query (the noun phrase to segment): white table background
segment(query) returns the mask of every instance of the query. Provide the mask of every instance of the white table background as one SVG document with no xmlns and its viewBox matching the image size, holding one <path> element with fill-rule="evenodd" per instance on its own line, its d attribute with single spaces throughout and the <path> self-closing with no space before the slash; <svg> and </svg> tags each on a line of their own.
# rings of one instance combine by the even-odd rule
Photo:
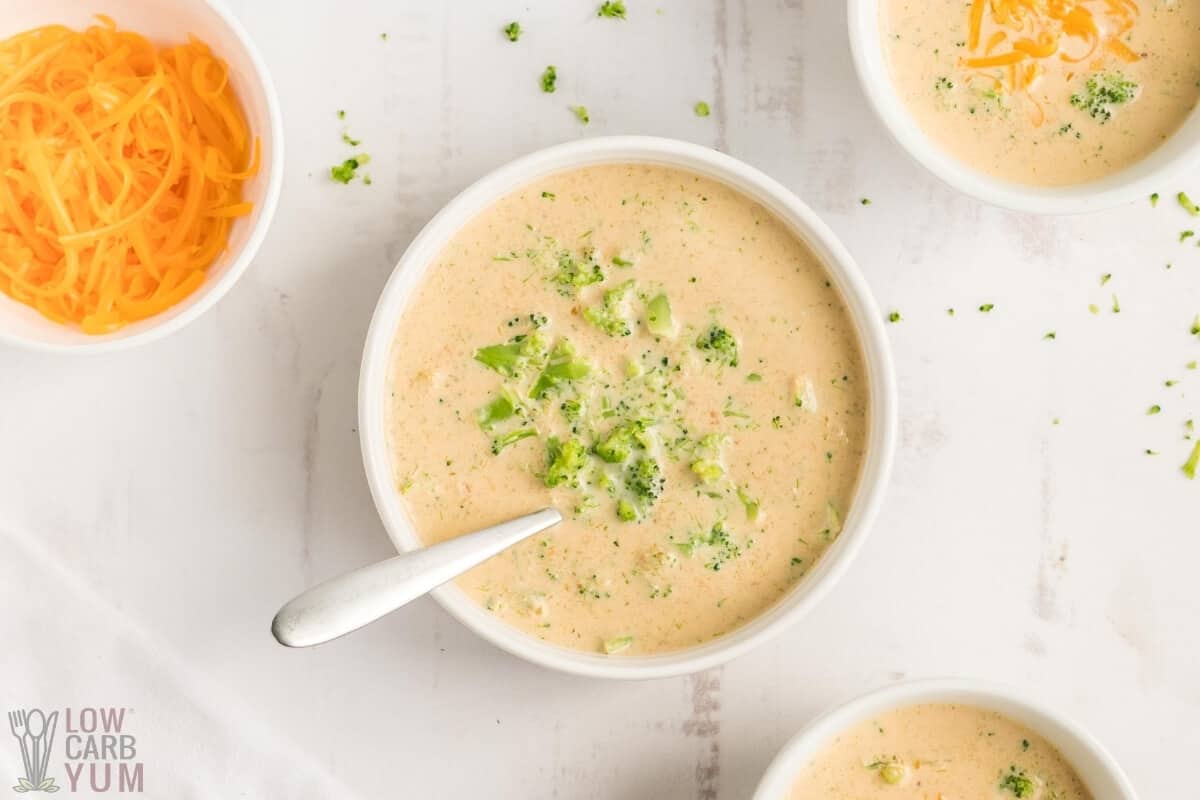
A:
<svg viewBox="0 0 1200 800">
<path fill-rule="evenodd" d="M 630 0 L 627 22 L 595 19 L 596 0 L 541 2 L 230 2 L 271 66 L 284 109 L 288 157 L 281 207 L 257 262 L 219 307 L 178 335 L 132 352 L 79 360 L 0 350 L 0 705 L 110 704 L 134 708 L 150 797 L 746 798 L 778 746 L 817 713 L 856 694 L 904 677 L 961 674 L 1020 684 L 1079 718 L 1121 760 L 1144 799 L 1193 796 L 1200 739 L 1200 484 L 1183 480 L 1183 419 L 1200 416 L 1200 373 L 1183 370 L 1200 348 L 1187 329 L 1200 304 L 1200 249 L 1176 241 L 1190 221 L 1170 198 L 1183 187 L 1200 194 L 1200 174 L 1160 188 L 1165 201 L 1076 218 L 1042 219 L 990 209 L 940 186 L 892 144 L 860 95 L 847 47 L 843 5 L 835 0 Z M 899 309 L 905 320 L 890 327 L 901 391 L 901 442 L 889 497 L 870 541 L 846 577 L 816 611 L 776 641 L 722 668 L 693 677 L 634 684 L 589 681 L 546 672 L 492 649 L 426 599 L 349 638 L 311 651 L 289 652 L 272 642 L 267 625 L 278 605 L 303 586 L 393 553 L 366 490 L 356 431 L 356 380 L 363 337 L 380 288 L 409 240 L 441 205 L 483 173 L 537 147 L 615 132 L 667 135 L 714 146 L 759 167 L 797 192 L 829 222 L 860 262 L 884 310 Z M 373 186 L 332 184 L 326 170 L 348 155 L 336 109 L 372 157 Z M 0 747 L 1 786 L 19 771 L 12 741 Z M 537 77 L 547 63 L 559 68 L 559 92 L 542 94 Z M 512 18 L 527 30 L 514 46 L 498 30 Z M 580 102 L 591 110 L 584 128 L 566 108 Z M 691 113 L 700 98 L 713 105 L 707 120 Z"/>
</svg>

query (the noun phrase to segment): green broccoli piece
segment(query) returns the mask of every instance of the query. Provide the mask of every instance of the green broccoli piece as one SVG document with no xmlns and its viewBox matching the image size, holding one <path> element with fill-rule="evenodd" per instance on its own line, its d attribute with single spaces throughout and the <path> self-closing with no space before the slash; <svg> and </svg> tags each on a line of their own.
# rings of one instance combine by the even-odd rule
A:
<svg viewBox="0 0 1200 800">
<path fill-rule="evenodd" d="M 714 324 L 696 340 L 695 344 L 698 349 L 704 352 L 706 362 L 725 364 L 735 368 L 738 364 L 738 346 L 735 337 L 724 327 Z"/>
<path fill-rule="evenodd" d="M 498 422 L 511 418 L 519 409 L 519 401 L 516 395 L 505 386 L 498 396 L 477 411 L 476 418 L 479 425 L 486 430 L 491 428 Z"/>
<path fill-rule="evenodd" d="M 507 343 L 489 346 L 477 349 L 474 355 L 474 359 L 507 377 L 517 377 L 527 366 L 540 364 L 545 361 L 547 350 L 547 341 L 541 333 L 536 332 L 529 334 L 521 334 L 514 337 Z"/>
<path fill-rule="evenodd" d="M 603 650 L 606 655 L 611 655 L 622 652 L 630 647 L 634 641 L 634 636 L 622 636 L 610 639 L 603 642 Z"/>
<path fill-rule="evenodd" d="M 583 406 L 581 401 L 577 399 L 566 399 L 560 405 L 560 409 L 566 421 L 574 425 L 582 418 L 583 410 Z"/>
<path fill-rule="evenodd" d="M 517 42 L 522 33 L 522 30 L 519 22 L 513 21 L 502 30 L 510 42 Z"/>
<path fill-rule="evenodd" d="M 760 501 L 749 494 L 748 489 L 744 487 L 739 487 L 737 491 L 738 496 L 745 510 L 748 520 L 752 522 L 756 521 L 758 517 L 761 505 Z"/>
<path fill-rule="evenodd" d="M 599 263 L 595 258 L 594 250 L 585 251 L 579 259 L 568 251 L 564 250 L 559 254 L 557 264 L 558 270 L 551 278 L 552 282 L 556 284 L 560 293 L 567 297 L 573 295 L 580 287 L 604 281 L 604 276 Z"/>
<path fill-rule="evenodd" d="M 1200 467 L 1200 440 L 1195 445 L 1189 458 L 1181 468 L 1185 475 L 1188 479 L 1195 480 L 1197 476 L 1197 472 Z"/>
<path fill-rule="evenodd" d="M 1200 206 L 1197 206 L 1195 202 L 1193 202 L 1185 192 L 1179 192 L 1177 198 L 1179 205 L 1192 216 L 1200 216 Z"/>
<path fill-rule="evenodd" d="M 674 321 L 670 304 L 666 295 L 660 293 L 648 302 L 645 312 L 647 329 L 652 335 L 660 337 L 674 337 L 677 331 L 677 327 Z"/>
<path fill-rule="evenodd" d="M 544 71 L 540 80 L 542 91 L 546 93 L 553 93 L 556 89 L 557 74 L 555 66 L 549 64 Z"/>
<path fill-rule="evenodd" d="M 661 495 L 665 487 L 665 478 L 658 462 L 651 457 L 643 457 L 636 460 L 630 468 L 626 476 L 626 486 L 643 509 L 647 508 L 655 503 Z"/>
<path fill-rule="evenodd" d="M 725 470 L 719 462 L 711 459 L 700 459 L 695 461 L 690 465 L 691 471 L 695 474 L 702 484 L 709 485 L 714 483 L 721 479 L 725 474 Z"/>
<path fill-rule="evenodd" d="M 622 499 L 617 502 L 616 513 L 619 519 L 627 522 L 636 520 L 639 516 L 634 505 L 626 499 Z"/>
<path fill-rule="evenodd" d="M 543 478 L 545 485 L 552 488 L 564 484 L 578 488 L 581 474 L 587 465 L 587 451 L 583 444 L 574 438 L 561 443 L 557 437 L 551 437 L 547 442 L 548 465 Z"/>
<path fill-rule="evenodd" d="M 597 12 L 597 16 L 611 18 L 626 19 L 626 7 L 623 0 L 605 0 L 599 8 Z"/>
<path fill-rule="evenodd" d="M 1107 73 L 1100 76 L 1089 77 L 1085 83 L 1084 92 L 1070 96 L 1071 105 L 1082 110 L 1103 125 L 1113 117 L 1113 106 L 1128 103 L 1135 98 L 1139 87 L 1137 83 L 1126 78 L 1119 73 Z"/>
<path fill-rule="evenodd" d="M 611 337 L 618 337 L 629 336 L 632 332 L 629 322 L 622 316 L 622 308 L 626 297 L 634 285 L 634 281 L 627 281 L 605 292 L 600 306 L 585 308 L 582 315 L 591 323 Z"/>
<path fill-rule="evenodd" d="M 354 157 L 343 160 L 342 164 L 331 167 L 330 172 L 331 178 L 335 181 L 344 184 L 350 183 L 357 176 L 357 170 L 363 162 L 359 158 Z"/>
<path fill-rule="evenodd" d="M 564 383 L 581 379 L 590 374 L 590 364 L 576 357 L 574 347 L 564 338 L 555 344 L 549 355 L 549 361 L 530 390 L 530 398 L 541 399 L 552 389 Z"/>
<path fill-rule="evenodd" d="M 529 437 L 536 436 L 537 432 L 531 428 L 521 428 L 493 439 L 491 450 L 494 455 L 499 455 L 502 450 L 515 443 L 521 440 Z"/>
<path fill-rule="evenodd" d="M 1034 782 L 1031 778 L 1027 776 L 1023 770 L 1019 771 L 1010 766 L 1010 772 L 1000 781 L 998 789 L 1011 791 L 1018 798 L 1032 797 L 1036 787 Z"/>
<path fill-rule="evenodd" d="M 647 449 L 648 443 L 646 436 L 647 423 L 640 421 L 634 421 L 621 423 L 612 428 L 606 436 L 595 443 L 593 447 L 593 452 L 606 463 L 624 463 L 630 456 L 635 449 Z"/>
</svg>

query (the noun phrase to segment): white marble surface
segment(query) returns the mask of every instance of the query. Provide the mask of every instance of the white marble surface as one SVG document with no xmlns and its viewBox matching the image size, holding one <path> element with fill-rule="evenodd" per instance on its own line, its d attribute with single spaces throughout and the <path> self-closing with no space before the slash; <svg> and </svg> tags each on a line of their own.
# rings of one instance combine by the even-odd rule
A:
<svg viewBox="0 0 1200 800">
<path fill-rule="evenodd" d="M 1176 243 L 1189 220 L 1171 201 L 1071 219 L 1041 219 L 998 211 L 951 193 L 917 168 L 889 140 L 858 92 L 837 0 L 629 0 L 629 21 L 595 20 L 594 3 L 231 1 L 271 66 L 284 106 L 288 153 L 282 205 L 258 261 L 216 310 L 177 336 L 132 352 L 82 360 L 0 350 L 0 705 L 114 704 L 136 708 L 150 797 L 745 798 L 781 742 L 824 707 L 903 676 L 966 674 L 1023 685 L 1081 719 L 1121 760 L 1144 798 L 1183 797 L 1200 747 L 1200 485 L 1181 478 L 1183 419 L 1200 416 L 1200 373 L 1182 369 L 1200 350 L 1187 328 L 1200 306 L 1200 249 Z M 871 541 L 844 581 L 810 617 L 772 644 L 707 675 L 630 685 L 592 682 L 545 672 L 491 649 L 426 600 L 352 637 L 312 651 L 288 652 L 271 641 L 267 624 L 279 603 L 309 583 L 392 553 L 366 490 L 356 435 L 355 389 L 360 347 L 378 291 L 407 242 L 444 201 L 486 171 L 532 149 L 577 137 L 636 131 L 711 144 L 761 168 L 798 192 L 832 225 L 861 263 L 884 309 L 900 309 L 905 320 L 891 328 L 902 396 L 902 441 L 889 497 Z M 334 186 L 324 175 L 345 154 L 336 108 L 372 155 L 373 185 Z M 559 66 L 559 93 L 538 92 L 538 73 L 549 62 Z M 498 28 L 517 17 L 528 31 L 517 46 L 503 41 Z M 1 783 L 18 772 L 11 740 L 0 747 Z M 587 104 L 593 122 L 581 128 L 565 106 Z M 1200 190 L 1200 174 L 1159 191 Z M 691 114 L 698 98 L 713 104 L 708 120 Z"/>
</svg>

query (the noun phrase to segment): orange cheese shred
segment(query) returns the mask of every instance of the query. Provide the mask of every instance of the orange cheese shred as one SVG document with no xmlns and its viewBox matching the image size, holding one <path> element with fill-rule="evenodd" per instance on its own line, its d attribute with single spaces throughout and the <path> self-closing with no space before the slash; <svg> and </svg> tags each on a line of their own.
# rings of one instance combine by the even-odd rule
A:
<svg viewBox="0 0 1200 800">
<path fill-rule="evenodd" d="M 1034 120 L 1044 119 L 1044 112 L 1031 93 L 1032 86 L 1044 72 L 1041 65 L 1053 57 L 1067 64 L 1087 62 L 1095 69 L 1104 67 L 1089 59 L 1104 52 L 1128 64 L 1142 58 L 1122 39 L 1134 26 L 1140 12 L 1137 0 L 971 0 L 967 21 L 967 55 L 959 62 L 969 70 L 979 70 L 981 77 L 996 79 L 995 68 L 1007 68 L 998 80 L 1005 90 L 1025 96 L 1034 108 Z"/>
<path fill-rule="evenodd" d="M 259 172 L 262 152 L 229 81 L 228 68 L 204 43 L 191 37 L 186 44 L 159 48 L 137 33 L 119 29 L 111 19 L 99 15 L 100 24 L 78 32 L 56 24 L 27 31 L 0 42 L 0 290 L 54 321 L 75 326 L 89 334 L 104 334 L 159 313 L 182 301 L 203 283 L 208 269 L 226 247 L 233 220 L 251 213 L 254 205 L 242 199 L 242 183 Z"/>
</svg>

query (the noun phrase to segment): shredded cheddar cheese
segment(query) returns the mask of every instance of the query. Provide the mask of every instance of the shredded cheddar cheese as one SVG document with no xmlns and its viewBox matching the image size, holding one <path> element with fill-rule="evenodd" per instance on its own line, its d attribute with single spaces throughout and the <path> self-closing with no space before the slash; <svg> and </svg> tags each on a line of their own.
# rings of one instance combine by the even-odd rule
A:
<svg viewBox="0 0 1200 800">
<path fill-rule="evenodd" d="M 1053 59 L 1067 66 L 1084 62 L 1103 52 L 1128 63 L 1141 59 L 1123 40 L 1135 24 L 1140 9 L 1135 0 L 972 0 L 968 16 L 967 55 L 962 61 L 965 66 L 995 80 L 997 87 L 1016 94 L 1027 93 Z"/>
<path fill-rule="evenodd" d="M 182 45 L 158 48 L 138 34 L 119 29 L 110 18 L 98 17 L 102 23 L 80 32 L 56 25 L 33 29 L 0 42 L 0 290 L 55 321 L 76 326 L 87 334 L 102 334 L 161 312 L 186 298 L 204 282 L 207 269 L 224 250 L 233 219 L 251 213 L 252 204 L 241 199 L 242 182 L 258 172 L 261 151 L 229 82 L 227 65 L 195 38 Z"/>
</svg>

